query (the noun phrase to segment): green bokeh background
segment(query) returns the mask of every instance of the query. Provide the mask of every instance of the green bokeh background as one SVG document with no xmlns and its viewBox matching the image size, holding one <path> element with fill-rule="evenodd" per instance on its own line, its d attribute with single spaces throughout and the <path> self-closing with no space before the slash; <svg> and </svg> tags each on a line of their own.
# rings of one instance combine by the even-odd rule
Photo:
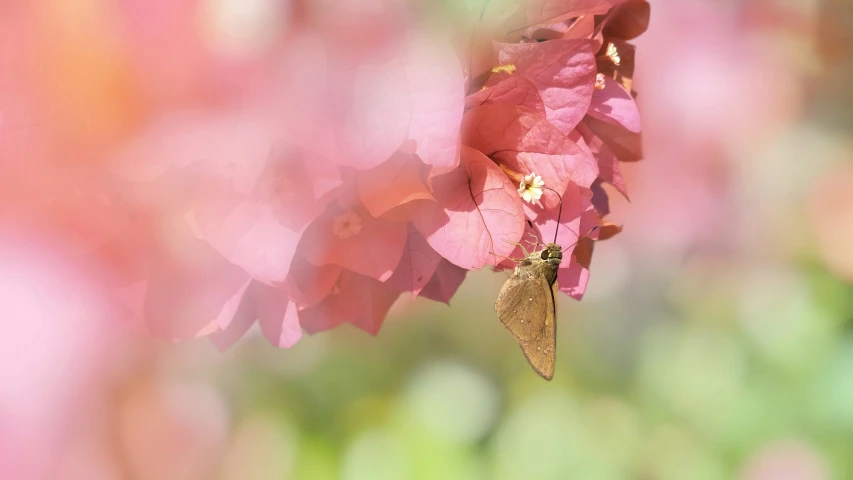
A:
<svg viewBox="0 0 853 480">
<path fill-rule="evenodd" d="M 853 349 L 851 288 L 806 261 L 749 287 L 728 284 L 732 275 L 767 275 L 754 265 L 730 265 L 711 273 L 699 268 L 681 270 L 652 283 L 631 277 L 627 296 L 561 304 L 557 375 L 547 383 L 532 372 L 509 335 L 497 324 L 492 309 L 500 275 L 482 272 L 471 275 L 450 308 L 420 301 L 391 315 L 381 334 L 373 339 L 348 327 L 305 340 L 286 353 L 272 350 L 259 337 L 228 353 L 225 363 L 234 369 L 216 380 L 232 402 L 238 422 L 262 414 L 277 418 L 295 460 L 282 467 L 295 478 L 398 479 L 634 478 L 697 479 L 735 478 L 756 451 L 768 445 L 794 445 L 794 451 L 823 465 L 837 479 L 853 475 Z M 745 304 L 737 297 L 740 288 L 754 288 Z M 273 467 L 265 458 L 256 467 Z M 596 255 L 608 254 L 603 245 Z"/>
</svg>

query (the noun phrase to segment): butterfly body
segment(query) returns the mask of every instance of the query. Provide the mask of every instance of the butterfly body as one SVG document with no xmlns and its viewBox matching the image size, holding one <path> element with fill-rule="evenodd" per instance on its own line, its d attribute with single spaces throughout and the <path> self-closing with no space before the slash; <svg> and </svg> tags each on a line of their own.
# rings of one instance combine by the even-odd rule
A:
<svg viewBox="0 0 853 480">
<path fill-rule="evenodd" d="M 498 296 L 495 306 L 499 320 L 516 339 L 529 363 L 538 374 L 549 381 L 553 377 L 555 362 L 556 336 L 556 297 L 558 268 L 562 260 L 562 251 L 560 246 L 554 243 L 548 243 L 543 250 L 531 253 L 518 263 L 513 273 L 503 286 Z"/>
</svg>

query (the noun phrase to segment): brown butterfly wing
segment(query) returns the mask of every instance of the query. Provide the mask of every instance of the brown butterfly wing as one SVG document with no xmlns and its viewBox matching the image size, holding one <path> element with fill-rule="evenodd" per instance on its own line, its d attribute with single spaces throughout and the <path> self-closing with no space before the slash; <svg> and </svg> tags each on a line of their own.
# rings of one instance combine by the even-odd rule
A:
<svg viewBox="0 0 853 480">
<path fill-rule="evenodd" d="M 516 339 L 529 363 L 538 374 L 549 381 L 553 377 L 555 362 L 556 336 L 556 315 L 554 291 L 556 283 L 550 287 L 544 275 L 535 263 L 531 265 L 524 265 L 506 281 L 499 294 L 496 304 L 497 315 L 502 323 Z"/>
</svg>

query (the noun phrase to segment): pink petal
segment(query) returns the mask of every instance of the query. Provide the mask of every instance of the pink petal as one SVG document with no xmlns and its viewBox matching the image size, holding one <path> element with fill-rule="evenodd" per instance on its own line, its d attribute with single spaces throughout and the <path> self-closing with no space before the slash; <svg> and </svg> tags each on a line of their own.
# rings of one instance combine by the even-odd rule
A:
<svg viewBox="0 0 853 480">
<path fill-rule="evenodd" d="M 155 242 L 143 221 L 136 221 L 100 248 L 91 254 L 84 257 L 88 261 L 99 264 L 100 268 L 97 272 L 102 275 L 101 283 L 114 288 L 124 288 L 146 280 L 149 274 L 153 251 L 152 246 Z"/>
<path fill-rule="evenodd" d="M 503 65 L 516 65 L 516 75 L 523 76 L 532 82 L 537 89 L 545 105 L 546 117 L 557 129 L 568 135 L 583 118 L 589 108 L 592 98 L 597 70 L 594 43 L 588 40 L 553 40 L 539 43 L 499 44 L 499 62 Z"/>
<path fill-rule="evenodd" d="M 628 199 L 627 186 L 621 172 L 618 159 L 599 137 L 593 134 L 591 130 L 587 127 L 585 121 L 578 125 L 577 131 L 581 134 L 588 147 L 596 159 L 599 167 L 599 177 L 613 186 Z"/>
<path fill-rule="evenodd" d="M 421 199 L 434 200 L 426 183 L 429 173 L 429 167 L 425 166 L 417 156 L 400 152 L 396 152 L 392 157 L 380 165 L 372 169 L 356 173 L 357 185 L 359 196 L 363 204 L 373 217 L 378 217 L 393 208 L 411 201 Z"/>
<path fill-rule="evenodd" d="M 222 308 L 216 318 L 215 324 L 218 329 L 223 330 L 228 327 L 241 308 L 242 300 L 247 291 L 254 282 L 253 280 L 247 279 L 238 290 L 228 301 Z"/>
<path fill-rule="evenodd" d="M 372 217 L 367 210 L 360 206 L 349 209 L 344 209 L 333 203 L 326 212 L 310 225 L 303 235 L 300 247 L 304 253 L 306 260 L 315 265 L 337 265 L 349 270 L 383 281 L 390 277 L 399 262 L 407 237 L 406 224 L 379 218 Z M 334 231 L 335 219 L 350 212 L 360 220 L 360 228 L 356 234 L 346 237 Z"/>
<path fill-rule="evenodd" d="M 604 144 L 610 149 L 619 161 L 628 162 L 639 161 L 642 157 L 642 152 L 641 137 L 639 133 L 631 132 L 619 125 L 613 123 L 602 121 L 591 116 L 586 116 L 584 122 L 591 132 L 602 140 Z"/>
<path fill-rule="evenodd" d="M 131 62 L 130 69 L 136 80 L 134 86 L 139 89 L 140 100 L 151 104 L 154 108 L 183 103 L 199 98 L 206 89 L 198 88 L 202 86 L 211 87 L 211 59 L 203 36 L 199 35 L 198 5 L 188 2 L 176 2 L 168 0 L 154 0 L 145 2 L 120 1 L 114 4 L 113 19 L 115 27 L 122 32 L 123 60 Z M 168 55 L 163 50 L 163 45 L 168 45 Z"/>
<path fill-rule="evenodd" d="M 198 110 L 187 112 L 172 113 L 164 116 L 146 127 L 137 138 L 118 154 L 113 169 L 115 173 L 129 180 L 145 182 L 159 178 L 171 167 L 185 168 L 192 167 L 194 172 L 200 172 L 212 177 L 228 181 L 235 192 L 248 193 L 253 189 L 272 150 L 276 137 L 270 119 L 254 117 L 231 111 Z"/>
<path fill-rule="evenodd" d="M 593 117 L 604 122 L 614 123 L 620 125 L 630 132 L 638 134 L 641 130 L 641 122 L 640 113 L 634 99 L 626 89 L 618 82 L 611 79 L 606 79 L 603 89 L 594 91 L 588 114 Z"/>
<path fill-rule="evenodd" d="M 517 188 L 497 166 L 481 153 L 471 148 L 463 147 L 460 166 L 455 171 L 433 178 L 433 193 L 438 203 L 420 202 L 410 208 L 411 216 L 416 227 L 424 236 L 431 247 L 449 261 L 464 268 L 471 269 L 495 263 L 497 258 L 510 252 L 513 246 L 506 241 L 516 242 L 523 231 L 523 212 Z"/>
<path fill-rule="evenodd" d="M 540 41 L 562 39 L 587 39 L 593 36 L 595 29 L 595 16 L 588 15 L 574 19 L 552 24 L 548 24 L 532 28 L 526 30 L 522 36 L 527 39 Z"/>
<path fill-rule="evenodd" d="M 120 318 L 128 319 L 128 324 L 135 328 L 138 327 L 144 329 L 145 325 L 143 310 L 148 287 L 148 280 L 142 280 L 129 285 L 114 288 L 109 292 L 108 296 L 116 301 L 124 311 Z"/>
<path fill-rule="evenodd" d="M 333 165 L 331 160 L 313 151 L 290 145 L 279 145 L 272 151 L 251 192 L 252 198 L 261 203 L 269 205 L 279 222 L 292 230 L 300 231 L 312 220 L 323 212 L 331 196 L 330 193 L 341 186 L 343 182 L 339 171 Z"/>
<path fill-rule="evenodd" d="M 590 272 L 579 264 L 572 255 L 568 260 L 568 266 L 561 266 L 558 270 L 558 285 L 560 290 L 576 300 L 581 300 L 585 292 L 586 287 L 588 283 Z M 567 261 L 564 256 L 564 265 Z"/>
<path fill-rule="evenodd" d="M 157 256 L 152 263 L 148 289 L 143 309 L 149 328 L 154 334 L 171 339 L 186 339 L 193 338 L 208 325 L 222 314 L 224 309 L 232 312 L 236 309 L 235 298 L 239 298 L 247 283 L 248 277 L 242 269 L 226 261 L 204 242 L 187 238 L 180 238 L 180 252 L 166 253 Z"/>
<path fill-rule="evenodd" d="M 535 85 L 524 77 L 519 75 L 511 75 L 504 80 L 468 96 L 465 100 L 466 108 L 473 108 L 479 105 L 488 104 L 517 105 L 528 109 L 540 115 L 545 115 L 545 107 L 541 97 Z"/>
<path fill-rule="evenodd" d="M 399 297 L 401 292 L 385 287 L 375 285 L 371 288 L 362 292 L 365 296 L 359 295 L 356 297 L 348 296 L 352 305 L 358 299 L 361 303 L 356 305 L 361 313 L 356 317 L 349 320 L 351 324 L 372 335 L 377 335 L 383 324 L 389 310 Z"/>
<path fill-rule="evenodd" d="M 246 334 L 257 318 L 256 309 L 250 294 L 244 291 L 241 294 L 240 302 L 238 307 L 231 317 L 230 322 L 224 326 L 220 326 L 218 330 L 207 336 L 207 337 L 219 351 L 223 352 L 229 349 Z M 256 282 L 252 282 L 246 290 L 251 290 Z"/>
<path fill-rule="evenodd" d="M 418 295 L 433 276 L 442 258 L 428 243 L 423 236 L 411 223 L 408 230 L 408 240 L 403 254 L 395 272 L 385 283 L 401 291 L 412 291 L 414 298 Z"/>
<path fill-rule="evenodd" d="M 220 325 L 220 330 L 208 336 L 213 344 L 222 351 L 229 348 L 246 333 L 253 323 L 258 320 L 262 331 L 271 344 L 280 348 L 288 348 L 295 344 L 301 337 L 301 330 L 296 313 L 295 305 L 291 302 L 285 290 L 273 288 L 256 281 L 252 281 L 241 293 L 239 308 L 233 312 L 233 318 L 225 325 Z"/>
<path fill-rule="evenodd" d="M 559 22 L 571 18 L 589 15 L 598 15 L 606 13 L 612 6 L 612 2 L 604 0 L 528 0 L 525 5 L 513 19 L 525 26 L 532 26 Z"/>
<path fill-rule="evenodd" d="M 561 245 L 564 249 L 576 243 L 579 237 L 588 234 L 599 222 L 591 203 L 592 192 L 588 189 L 571 183 L 562 195 L 562 211 L 557 211 L 556 209 L 548 211 L 536 218 L 533 223 L 537 226 L 543 242 L 553 242 Z M 593 232 L 589 238 L 597 238 L 597 233 Z"/>
<path fill-rule="evenodd" d="M 342 124 L 338 144 L 338 159 L 347 165 L 359 169 L 373 168 L 388 159 L 406 140 L 413 112 L 412 99 L 408 89 L 406 72 L 397 55 L 392 55 L 390 59 L 381 62 L 361 64 L 355 67 L 350 104 Z"/>
<path fill-rule="evenodd" d="M 95 171 L 90 171 L 81 176 L 67 176 L 62 179 L 66 183 L 60 191 L 51 193 L 57 197 L 47 207 L 43 214 L 39 216 L 39 220 L 64 231 L 64 240 L 75 254 L 86 254 L 102 247 L 129 227 L 133 213 L 116 190 L 122 186 L 109 184 L 115 180 L 100 180 L 101 175 Z"/>
<path fill-rule="evenodd" d="M 610 214 L 609 196 L 602 186 L 602 180 L 598 179 L 591 187 L 592 195 L 591 202 L 596 211 L 602 216 L 605 216 Z"/>
<path fill-rule="evenodd" d="M 421 292 L 421 296 L 437 301 L 448 304 L 453 296 L 461 285 L 465 278 L 467 270 L 452 264 L 445 259 L 442 259 L 433 276 Z"/>
<path fill-rule="evenodd" d="M 502 13 L 503 19 L 492 13 L 483 15 L 482 19 L 470 19 L 470 26 L 459 36 L 457 49 L 468 54 L 462 57 L 466 75 L 466 88 L 470 88 L 472 82 L 476 82 L 489 72 L 497 63 L 497 55 L 493 44 L 495 33 L 504 29 L 501 24 L 510 13 Z"/>
<path fill-rule="evenodd" d="M 612 6 L 612 2 L 601 0 L 527 0 L 521 8 L 517 7 L 517 2 L 491 2 L 485 16 L 488 18 L 497 16 L 508 10 L 512 12 L 504 22 L 503 29 L 509 38 L 514 38 L 523 30 L 533 27 L 558 23 L 576 17 L 587 15 L 598 15 L 606 13 Z"/>
<path fill-rule="evenodd" d="M 546 187 L 562 192 L 570 181 L 589 187 L 598 175 L 598 167 L 590 152 L 560 132 L 544 118 L 523 108 L 501 105 L 483 105 L 467 112 L 463 121 L 463 133 L 467 143 L 510 169 L 523 175 L 533 172 L 542 177 Z M 556 208 L 557 201 L 554 196 L 544 195 L 541 201 L 545 208 Z"/>
<path fill-rule="evenodd" d="M 311 26 L 321 33 L 324 42 L 330 45 L 333 49 L 345 52 L 350 57 L 358 57 L 372 54 L 390 44 L 398 44 L 404 41 L 411 14 L 408 3 L 399 1 L 349 0 L 337 3 L 331 9 L 328 4 L 309 2 L 290 4 L 308 18 Z"/>
<path fill-rule="evenodd" d="M 293 256 L 300 238 L 300 232 L 289 229 L 281 224 L 268 205 L 250 201 L 243 201 L 227 213 L 220 211 L 217 217 L 209 212 L 192 217 L 199 230 L 199 236 L 210 243 L 222 256 L 232 263 L 241 267 L 254 278 L 266 283 L 282 282 L 287 276 Z"/>
<path fill-rule="evenodd" d="M 294 32 L 276 60 L 281 67 L 277 73 L 272 75 L 261 96 L 268 104 L 267 108 L 278 117 L 282 140 L 309 150 L 314 150 L 337 163 L 342 163 L 337 157 L 337 143 L 334 137 L 344 112 L 343 103 L 339 100 L 347 86 L 340 72 L 347 71 L 347 66 L 333 56 L 334 51 L 317 32 L 304 29 L 299 32 Z M 299 68 L 291 67 L 299 64 Z"/>
<path fill-rule="evenodd" d="M 348 315 L 345 315 L 340 312 L 341 308 L 340 293 L 334 295 L 330 295 L 325 298 L 319 303 L 306 309 L 298 310 L 299 323 L 306 332 L 311 335 L 335 328 L 347 322 Z"/>
<path fill-rule="evenodd" d="M 289 141 L 307 148 L 318 149 L 337 164 L 362 169 L 370 169 L 384 162 L 408 139 L 416 144 L 411 153 L 417 153 L 425 163 L 445 171 L 453 168 L 458 162 L 459 125 L 464 105 L 464 78 L 456 55 L 448 41 L 431 33 L 416 32 L 387 38 L 388 42 L 367 51 L 359 51 L 350 37 L 345 48 L 322 48 L 317 45 L 329 45 L 328 38 L 298 38 L 299 44 L 288 52 L 288 61 L 281 64 L 301 66 L 296 72 L 287 71 L 273 88 L 283 90 L 274 110 L 287 113 L 282 120 L 282 130 Z M 369 28 L 375 33 L 375 24 Z"/>
<path fill-rule="evenodd" d="M 257 316 L 262 332 L 271 344 L 280 348 L 289 348 L 298 342 L 302 335 L 302 331 L 297 314 L 295 304 L 290 299 L 286 291 L 258 283 L 253 293 L 256 307 Z"/>
<path fill-rule="evenodd" d="M 242 267 L 253 277 L 268 284 L 279 283 L 285 280 L 303 228 L 324 210 L 330 188 L 340 185 L 341 179 L 335 168 L 331 168 L 326 159 L 301 148 L 290 146 L 282 146 L 264 155 L 255 168 L 239 167 L 207 170 L 216 164 L 196 162 L 183 173 L 197 183 L 192 195 L 193 208 L 188 219 L 197 231 L 198 236 L 209 242 L 220 254 L 233 263 Z"/>
<path fill-rule="evenodd" d="M 642 0 L 620 0 L 619 6 L 607 20 L 604 30 L 604 35 L 622 40 L 630 40 L 638 36 L 647 30 L 649 24 L 650 14 L 650 5 L 648 1 Z"/>
<path fill-rule="evenodd" d="M 339 278 L 342 268 L 337 265 L 326 265 L 318 267 L 307 262 L 298 254 L 293 260 L 287 281 L 287 286 L 292 298 L 299 308 L 307 308 L 318 303 L 329 294 Z"/>
<path fill-rule="evenodd" d="M 408 41 L 408 48 L 403 58 L 412 104 L 412 114 L 407 138 L 417 142 L 416 152 L 425 164 L 433 166 L 440 173 L 450 171 L 458 164 L 459 138 L 459 129 L 464 108 L 464 78 L 457 54 L 449 43 L 433 36 L 413 34 Z"/>
<path fill-rule="evenodd" d="M 345 322 L 350 323 L 373 335 L 377 334 L 390 308 L 401 292 L 391 288 L 387 285 L 374 279 L 345 270 L 341 274 L 337 289 L 319 304 L 310 308 L 299 311 L 299 318 L 300 322 L 307 332 L 312 334 L 335 327 Z"/>
</svg>

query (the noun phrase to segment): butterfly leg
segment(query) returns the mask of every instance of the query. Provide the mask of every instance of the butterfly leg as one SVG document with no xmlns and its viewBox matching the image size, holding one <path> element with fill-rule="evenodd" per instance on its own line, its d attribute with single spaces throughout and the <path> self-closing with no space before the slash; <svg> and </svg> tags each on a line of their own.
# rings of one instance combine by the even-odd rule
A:
<svg viewBox="0 0 853 480">
<path fill-rule="evenodd" d="M 515 245 L 521 248 L 525 256 L 526 257 L 530 255 L 530 254 L 524 246 L 524 245 L 518 242 L 509 241 L 504 239 L 505 242 L 510 244 Z"/>
<path fill-rule="evenodd" d="M 534 250 L 538 248 L 540 244 L 544 247 L 544 243 L 539 236 L 533 229 L 533 225 L 531 221 L 527 219 L 527 223 L 531 230 L 525 230 L 525 234 L 531 236 L 535 241 L 535 243 L 528 240 L 525 240 L 533 246 Z"/>
<path fill-rule="evenodd" d="M 533 237 L 533 241 L 525 239 L 524 241 L 535 250 L 541 245 L 545 245 L 543 244 L 542 244 L 539 238 L 534 232 L 528 231 L 526 234 Z"/>
<path fill-rule="evenodd" d="M 494 252 L 488 252 L 491 254 L 495 256 L 514 261 L 515 262 L 521 262 L 527 259 L 525 258 L 515 258 L 497 254 Z"/>
</svg>

